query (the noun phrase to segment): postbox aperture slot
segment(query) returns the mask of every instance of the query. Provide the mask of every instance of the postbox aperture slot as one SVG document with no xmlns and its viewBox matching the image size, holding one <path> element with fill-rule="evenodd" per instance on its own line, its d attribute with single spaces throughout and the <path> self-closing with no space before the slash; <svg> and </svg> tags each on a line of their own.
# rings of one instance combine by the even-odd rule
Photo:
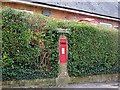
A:
<svg viewBox="0 0 120 90">
<path fill-rule="evenodd" d="M 66 44 L 66 42 L 61 42 L 61 44 Z"/>
</svg>

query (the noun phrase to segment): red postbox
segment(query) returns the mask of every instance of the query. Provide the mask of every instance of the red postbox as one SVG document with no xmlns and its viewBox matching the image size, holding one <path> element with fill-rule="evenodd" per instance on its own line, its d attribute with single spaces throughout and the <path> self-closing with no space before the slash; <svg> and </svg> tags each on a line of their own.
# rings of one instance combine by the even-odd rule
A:
<svg viewBox="0 0 120 90">
<path fill-rule="evenodd" d="M 59 41 L 59 62 L 60 64 L 64 64 L 67 63 L 68 55 L 68 44 L 66 36 L 62 35 L 61 34 Z"/>
</svg>

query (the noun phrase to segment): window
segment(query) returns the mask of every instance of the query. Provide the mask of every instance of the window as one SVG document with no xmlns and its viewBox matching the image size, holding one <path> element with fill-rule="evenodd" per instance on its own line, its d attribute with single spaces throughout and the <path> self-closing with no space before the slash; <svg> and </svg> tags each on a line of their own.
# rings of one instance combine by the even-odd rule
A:
<svg viewBox="0 0 120 90">
<path fill-rule="evenodd" d="M 42 14 L 49 17 L 51 15 L 51 11 L 47 10 L 42 10 Z"/>
<path fill-rule="evenodd" d="M 33 14 L 33 11 L 23 10 L 21 10 L 19 11 L 28 13 Z"/>
<path fill-rule="evenodd" d="M 112 24 L 100 22 L 100 25 L 107 27 L 108 27 L 112 28 Z"/>
<path fill-rule="evenodd" d="M 17 9 L 13 9 L 15 10 L 19 10 L 17 11 L 28 13 L 33 14 L 33 11 L 23 10 Z"/>
<path fill-rule="evenodd" d="M 119 29 L 119 26 L 114 26 L 114 28 Z"/>
</svg>

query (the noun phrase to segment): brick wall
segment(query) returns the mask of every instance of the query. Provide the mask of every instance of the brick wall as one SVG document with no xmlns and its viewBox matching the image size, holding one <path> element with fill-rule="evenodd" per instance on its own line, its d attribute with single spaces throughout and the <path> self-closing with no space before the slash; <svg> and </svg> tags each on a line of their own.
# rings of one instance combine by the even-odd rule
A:
<svg viewBox="0 0 120 90">
<path fill-rule="evenodd" d="M 114 26 L 118 26 L 118 22 L 113 20 L 99 18 L 85 15 L 73 13 L 68 12 L 64 11 L 57 10 L 53 9 L 43 8 L 44 7 L 35 6 L 24 4 L 15 3 L 11 2 L 4 2 L 3 1 L 2 6 L 6 6 L 11 7 L 17 9 L 26 10 L 33 11 L 35 13 L 42 13 L 42 10 L 49 10 L 51 13 L 50 17 L 53 17 L 60 20 L 80 20 L 82 18 L 93 18 L 99 21 L 100 22 L 108 23 L 113 25 Z"/>
</svg>

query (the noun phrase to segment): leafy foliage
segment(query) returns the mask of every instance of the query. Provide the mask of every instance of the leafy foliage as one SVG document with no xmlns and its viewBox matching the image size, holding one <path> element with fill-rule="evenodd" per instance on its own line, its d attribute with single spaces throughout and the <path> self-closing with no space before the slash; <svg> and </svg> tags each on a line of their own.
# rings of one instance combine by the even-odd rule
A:
<svg viewBox="0 0 120 90">
<path fill-rule="evenodd" d="M 40 49 L 37 44 L 34 44 L 34 47 L 32 47 L 31 43 L 33 36 L 33 32 L 30 27 L 29 24 L 29 23 L 25 17 L 25 14 L 18 11 L 15 11 L 9 8 L 6 8 L 2 10 L 2 38 L 3 42 L 2 47 L 2 55 L 3 65 L 2 63 L 3 69 L 3 79 L 12 79 L 9 77 L 16 77 L 16 74 L 21 74 L 19 73 L 15 73 L 16 67 L 18 67 L 18 70 L 22 68 L 29 68 L 33 66 L 34 63 L 35 65 L 36 60 L 34 59 L 37 59 L 40 52 Z M 7 74 L 5 77 L 4 74 Z"/>
<path fill-rule="evenodd" d="M 117 35 L 118 31 L 113 29 L 105 28 L 100 26 L 96 26 L 89 24 L 77 22 L 69 21 L 58 21 L 52 18 L 51 20 L 50 18 L 40 15 L 36 15 L 28 14 L 17 11 L 10 8 L 3 8 L 2 13 L 2 34 L 3 43 L 2 48 L 3 74 L 3 80 L 24 79 L 44 78 L 48 78 L 57 77 L 58 71 L 58 66 L 59 54 L 58 50 L 59 46 L 58 40 L 59 40 L 60 33 L 57 32 L 57 28 L 69 28 L 70 30 L 70 34 L 64 34 L 67 36 L 68 40 L 69 57 L 68 62 L 68 67 L 69 75 L 72 76 L 78 76 L 89 75 L 105 73 L 116 73 L 117 71 L 118 65 L 117 61 L 118 53 L 118 46 Z"/>
<path fill-rule="evenodd" d="M 118 44 L 117 37 L 118 39 L 117 31 L 111 30 L 105 28 L 92 26 L 93 25 L 88 25 L 83 23 L 83 25 L 81 22 L 81 25 L 77 24 L 72 26 L 72 24 L 70 27 L 73 33 L 69 36 L 68 35 L 69 41 L 69 47 L 72 47 L 70 48 L 69 49 L 69 67 L 69 71 L 70 75 L 74 75 L 76 76 L 97 74 L 106 73 L 112 73 L 117 72 L 118 64 Z M 72 68 L 70 67 L 72 64 Z"/>
</svg>

